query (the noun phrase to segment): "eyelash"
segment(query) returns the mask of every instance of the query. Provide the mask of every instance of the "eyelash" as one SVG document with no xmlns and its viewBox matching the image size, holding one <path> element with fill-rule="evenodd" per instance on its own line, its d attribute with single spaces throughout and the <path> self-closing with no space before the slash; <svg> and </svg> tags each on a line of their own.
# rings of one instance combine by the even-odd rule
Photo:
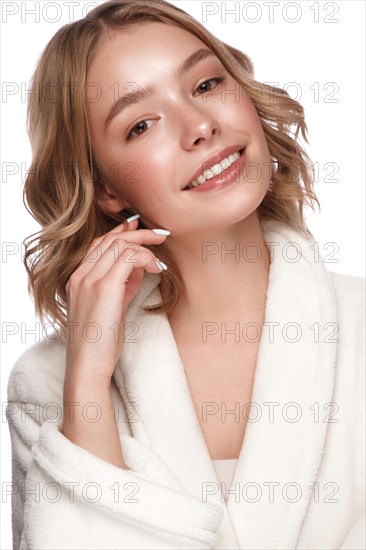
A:
<svg viewBox="0 0 366 550">
<path fill-rule="evenodd" d="M 225 80 L 225 76 L 215 76 L 211 78 L 204 80 L 198 87 L 196 91 L 204 84 L 214 81 L 216 84 L 213 89 L 217 89 L 216 88 L 219 84 Z M 127 131 L 126 140 L 135 139 L 141 133 L 136 136 L 131 135 L 135 129 L 141 122 L 145 122 L 153 119 L 140 119 Z M 208 93 L 204 91 L 203 93 Z M 200 94 L 198 95 L 202 95 L 204 94 Z M 212 90 L 207 90 L 210 91 Z"/>
</svg>

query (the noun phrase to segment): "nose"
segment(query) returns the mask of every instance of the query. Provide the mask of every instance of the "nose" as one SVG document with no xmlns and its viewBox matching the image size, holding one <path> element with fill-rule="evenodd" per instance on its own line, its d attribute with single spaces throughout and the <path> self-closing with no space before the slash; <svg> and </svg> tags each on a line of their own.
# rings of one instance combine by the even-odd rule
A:
<svg viewBox="0 0 366 550">
<path fill-rule="evenodd" d="M 220 130 L 219 124 L 214 112 L 213 108 L 203 105 L 198 106 L 187 103 L 182 111 L 182 124 L 181 145 L 184 150 L 191 150 L 196 148 L 204 142 L 209 142 L 214 137 L 218 137 Z"/>
</svg>

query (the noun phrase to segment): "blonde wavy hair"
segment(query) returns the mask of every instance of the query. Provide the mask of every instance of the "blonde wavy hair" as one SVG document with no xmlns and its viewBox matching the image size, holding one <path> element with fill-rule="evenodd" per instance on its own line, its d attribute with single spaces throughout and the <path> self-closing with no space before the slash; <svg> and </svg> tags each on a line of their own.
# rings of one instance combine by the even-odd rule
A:
<svg viewBox="0 0 366 550">
<path fill-rule="evenodd" d="M 177 25 L 193 34 L 215 53 L 230 74 L 244 89 L 253 102 L 261 121 L 272 160 L 272 185 L 257 210 L 259 218 L 278 220 L 303 233 L 312 236 L 304 221 L 303 210 L 305 203 L 314 210 L 314 203 L 320 204 L 313 190 L 314 176 L 310 159 L 297 140 L 300 131 L 304 140 L 308 143 L 303 107 L 283 89 L 263 84 L 255 80 L 253 64 L 247 55 L 219 40 L 191 16 L 179 8 L 163 0 L 112 0 L 104 3 L 92 10 L 85 18 L 63 26 L 52 38 L 42 53 L 32 78 L 31 87 L 34 93 L 29 95 L 27 128 L 32 148 L 32 162 L 24 187 L 23 200 L 27 209 L 43 229 L 25 239 L 24 263 L 29 277 L 28 290 L 34 300 L 36 313 L 43 323 L 47 318 L 64 333 L 67 319 L 65 286 L 70 276 L 84 258 L 94 239 L 124 222 L 131 212 L 105 213 L 98 206 L 94 193 L 101 174 L 93 157 L 92 146 L 88 128 L 87 107 L 83 91 L 86 87 L 88 70 L 103 39 L 107 33 L 141 22 L 160 22 Z M 170 287 L 169 297 L 159 305 L 144 308 L 154 312 L 170 312 L 178 302 L 183 288 L 183 280 L 175 265 L 155 246 L 149 245 L 151 250 L 168 265 L 168 270 L 162 273 Z"/>
</svg>

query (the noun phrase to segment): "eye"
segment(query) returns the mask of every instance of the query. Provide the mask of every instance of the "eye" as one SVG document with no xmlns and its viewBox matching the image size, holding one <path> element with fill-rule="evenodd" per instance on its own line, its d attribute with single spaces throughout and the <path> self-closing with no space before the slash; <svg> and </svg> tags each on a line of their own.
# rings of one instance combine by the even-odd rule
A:
<svg viewBox="0 0 366 550">
<path fill-rule="evenodd" d="M 146 128 L 147 123 L 150 122 L 151 126 L 155 121 L 152 119 L 142 119 L 132 126 L 130 130 L 127 131 L 126 139 L 128 140 L 143 134 L 148 128 L 150 127 Z M 225 77 L 221 76 L 217 76 L 206 80 L 201 83 L 197 89 L 200 93 L 197 95 L 201 95 L 210 91 L 218 86 L 221 82 L 225 80 Z"/>
<path fill-rule="evenodd" d="M 153 124 L 154 120 L 152 119 L 145 119 L 138 121 L 127 133 L 127 139 L 133 138 L 134 137 L 134 133 L 136 132 L 135 136 L 136 135 L 141 135 L 146 130 L 145 126 L 147 125 L 147 122 L 152 122 Z"/>
<path fill-rule="evenodd" d="M 218 76 L 204 81 L 198 86 L 197 90 L 203 93 L 199 94 L 200 95 L 201 95 L 217 87 L 219 83 L 225 80 L 225 77 Z M 214 83 L 214 85 L 211 84 Z"/>
</svg>

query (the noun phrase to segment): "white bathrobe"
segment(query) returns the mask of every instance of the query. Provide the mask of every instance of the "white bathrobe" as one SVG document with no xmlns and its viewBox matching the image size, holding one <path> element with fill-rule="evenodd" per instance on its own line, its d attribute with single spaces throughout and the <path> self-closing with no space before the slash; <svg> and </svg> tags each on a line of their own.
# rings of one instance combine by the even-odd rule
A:
<svg viewBox="0 0 366 550">
<path fill-rule="evenodd" d="M 24 352 L 13 367 L 8 386 L 7 417 L 11 433 L 13 480 L 12 495 L 14 548 L 45 549 L 278 549 L 353 549 L 365 549 L 364 523 L 365 407 L 364 390 L 364 279 L 330 272 L 311 241 L 279 222 L 262 222 L 264 237 L 270 248 L 271 258 L 264 327 L 261 336 L 248 425 L 231 487 L 220 487 L 197 417 L 184 369 L 167 316 L 149 314 L 138 307 L 160 302 L 160 274 L 145 274 L 142 286 L 128 308 L 126 323 L 131 323 L 121 357 L 115 368 L 111 389 L 127 470 L 120 469 L 74 444 L 61 434 L 65 364 L 65 347 L 56 335 L 54 343 L 49 336 Z M 86 412 L 89 419 L 95 419 L 98 410 L 92 407 Z M 231 490 L 226 505 L 221 490 Z"/>
</svg>

